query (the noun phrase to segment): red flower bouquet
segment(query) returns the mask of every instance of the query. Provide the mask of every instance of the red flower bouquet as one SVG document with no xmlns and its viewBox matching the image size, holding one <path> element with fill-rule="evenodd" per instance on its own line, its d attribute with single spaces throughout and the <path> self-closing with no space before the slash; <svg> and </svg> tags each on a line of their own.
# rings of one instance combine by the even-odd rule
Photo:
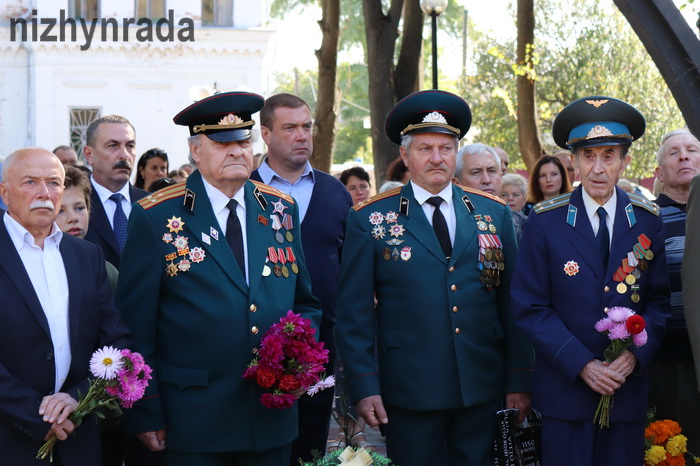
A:
<svg viewBox="0 0 700 466">
<path fill-rule="evenodd" d="M 325 370 L 324 366 L 328 361 L 328 350 L 324 348 L 324 344 L 316 341 L 313 336 L 316 332 L 309 320 L 288 310 L 287 315 L 271 326 L 262 339 L 258 356 L 253 359 L 242 376 L 247 380 L 254 380 L 260 387 L 271 390 L 260 397 L 261 403 L 268 408 L 286 409 L 292 406 L 297 397 L 293 393 L 303 389 L 311 394 L 333 385 L 332 377 L 321 381 L 321 375 Z"/>
</svg>

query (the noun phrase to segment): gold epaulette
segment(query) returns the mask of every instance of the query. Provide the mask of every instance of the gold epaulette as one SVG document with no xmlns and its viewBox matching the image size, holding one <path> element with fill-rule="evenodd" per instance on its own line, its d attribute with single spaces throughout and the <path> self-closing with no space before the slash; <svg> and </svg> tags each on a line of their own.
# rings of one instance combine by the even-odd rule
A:
<svg viewBox="0 0 700 466">
<path fill-rule="evenodd" d="M 660 216 L 660 206 L 654 202 L 649 200 L 643 196 L 633 193 L 627 193 L 630 199 L 631 203 L 635 206 L 640 207 L 650 212 L 656 216 Z"/>
<path fill-rule="evenodd" d="M 536 214 L 538 214 L 558 208 L 564 206 L 568 205 L 570 197 L 572 193 L 570 192 L 558 196 L 549 200 L 543 201 L 537 204 L 532 208 Z"/>
<path fill-rule="evenodd" d="M 293 197 L 269 185 L 253 180 L 249 180 L 257 187 L 260 192 L 277 197 L 281 198 L 290 203 L 293 204 L 295 203 Z"/>
<path fill-rule="evenodd" d="M 399 194 L 403 186 L 400 186 L 378 194 L 351 207 L 353 210 L 358 211 L 367 206 L 377 201 Z"/>
<path fill-rule="evenodd" d="M 183 181 L 164 188 L 153 193 L 148 196 L 141 199 L 137 202 L 140 206 L 147 210 L 159 204 L 164 201 L 178 197 L 183 196 L 186 190 L 186 182 Z"/>
<path fill-rule="evenodd" d="M 506 205 L 506 201 L 496 196 L 494 196 L 490 194 L 483 191 L 460 185 L 456 185 L 465 191 L 466 192 L 482 196 L 500 203 L 500 204 L 505 205 Z"/>
</svg>

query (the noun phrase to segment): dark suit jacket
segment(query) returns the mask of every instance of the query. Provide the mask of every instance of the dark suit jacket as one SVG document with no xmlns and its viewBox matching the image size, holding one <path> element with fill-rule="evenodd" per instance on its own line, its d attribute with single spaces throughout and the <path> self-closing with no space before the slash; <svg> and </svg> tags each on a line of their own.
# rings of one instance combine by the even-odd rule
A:
<svg viewBox="0 0 700 466">
<path fill-rule="evenodd" d="M 695 370 L 699 388 L 700 386 L 700 289 L 698 277 L 700 277 L 700 176 L 696 176 L 692 181 L 687 207 L 685 250 L 681 273 L 682 278 L 683 300 L 686 321 L 695 363 Z"/>
<path fill-rule="evenodd" d="M 118 269 L 120 265 L 120 253 L 116 237 L 98 194 L 93 186 L 91 194 L 91 212 L 88 230 L 84 239 L 101 247 L 107 261 L 111 263 Z M 132 203 L 137 201 L 148 195 L 149 192 L 136 188 L 129 183 L 129 189 L 130 199 Z"/>
<path fill-rule="evenodd" d="M 564 420 L 592 421 L 601 396 L 585 384 L 578 374 L 592 358 L 603 359 L 603 352 L 609 343 L 607 337 L 594 329 L 595 322 L 605 317 L 605 307 L 622 306 L 630 308 L 645 318 L 649 337 L 646 346 L 629 348 L 638 358 L 637 368 L 620 389 L 616 390 L 610 422 L 629 422 L 645 420 L 648 398 L 647 365 L 662 340 L 666 319 L 670 315 L 668 275 L 664 251 L 665 239 L 662 220 L 658 215 L 638 205 L 640 197 L 636 195 L 634 205 L 627 193 L 617 188 L 617 204 L 608 265 L 604 270 L 593 231 L 584 206 L 580 187 L 572 193 L 555 199 L 561 206 L 539 213 L 531 212 L 524 228 L 512 288 L 513 311 L 517 322 L 535 347 L 536 355 L 532 405 L 546 416 Z M 649 238 L 654 256 L 637 281 L 639 302 L 633 303 L 631 286 L 623 293 L 619 293 L 613 276 L 642 234 Z M 565 273 L 565 264 L 579 267 L 575 272 Z M 631 209 L 631 216 L 626 214 L 625 208 Z M 649 209 L 656 205 L 648 202 Z"/>
<path fill-rule="evenodd" d="M 276 241 L 272 224 L 273 202 L 281 201 L 298 225 L 298 209 L 289 196 L 262 184 L 245 183 L 247 245 L 250 285 L 246 283 L 214 214 L 199 172 L 195 171 L 186 181 L 157 192 L 133 206 L 118 284 L 117 302 L 133 335 L 135 348 L 155 370 L 146 398 L 124 413 L 136 433 L 166 428 L 168 448 L 186 452 L 263 451 L 290 443 L 297 435 L 297 407 L 285 410 L 264 408 L 259 401 L 262 390 L 252 381 L 243 380 L 242 376 L 266 330 L 290 309 L 310 319 L 317 328 L 320 320 L 320 305 L 312 295 L 299 235 L 281 245 Z M 289 277 L 263 274 L 269 247 L 293 249 L 299 265 L 298 275 L 289 271 Z M 181 219 L 183 229 L 171 235 L 186 238 L 191 255 L 177 256 L 175 246 L 163 238 L 173 217 Z M 190 259 L 189 270 L 179 270 L 172 277 L 165 269 L 172 263 L 178 266 L 183 259 Z M 203 260 L 195 263 L 194 248 L 204 253 Z"/>
<path fill-rule="evenodd" d="M 34 458 L 50 427 L 37 413 L 43 397 L 54 392 L 55 374 L 52 343 L 47 320 L 28 276 L 0 215 L 0 323 L 0 439 L 1 463 L 14 466 L 46 463 Z M 128 332 L 112 300 L 105 270 L 104 256 L 98 247 L 69 235 L 63 235 L 60 248 L 68 279 L 69 293 L 69 325 L 72 360 L 67 378 L 61 390 L 78 399 L 78 391 L 84 394 L 88 389 L 89 361 L 94 350 L 106 345 L 124 348 L 128 343 Z M 100 465 L 98 429 L 94 419 L 88 417 L 68 440 L 56 443 L 55 454 L 64 466 Z"/>
<path fill-rule="evenodd" d="M 440 410 L 471 406 L 495 401 L 506 393 L 529 391 L 532 365 L 532 350 L 515 326 L 511 315 L 509 289 L 517 248 L 509 206 L 479 191 L 466 190 L 456 185 L 452 187 L 457 229 L 451 258 L 446 259 L 433 229 L 413 194 L 412 185 L 408 185 L 378 195 L 350 210 L 341 270 L 341 285 L 338 301 L 337 335 L 353 403 L 368 396 L 381 394 L 385 404 L 412 410 Z M 505 265 L 499 286 L 490 291 L 480 283 L 479 242 L 476 214 L 490 216 L 502 243 Z M 395 222 L 372 225 L 369 217 L 376 212 L 386 215 L 390 212 L 399 215 Z M 470 214 L 463 199 L 466 195 L 475 209 Z M 374 352 L 375 333 L 378 346 L 378 369 Z M 399 226 L 402 233 L 390 233 L 388 228 Z M 375 291 L 378 305 L 374 308 Z M 401 244 L 390 244 L 394 239 Z"/>
</svg>

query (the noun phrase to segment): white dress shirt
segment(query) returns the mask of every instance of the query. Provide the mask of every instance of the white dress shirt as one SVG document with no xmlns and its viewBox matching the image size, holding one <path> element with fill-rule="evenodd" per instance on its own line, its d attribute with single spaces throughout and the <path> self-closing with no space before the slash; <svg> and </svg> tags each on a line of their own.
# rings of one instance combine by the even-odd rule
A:
<svg viewBox="0 0 700 466">
<path fill-rule="evenodd" d="M 114 229 L 114 214 L 116 209 L 116 205 L 114 201 L 110 200 L 111 195 L 116 194 L 97 183 L 91 174 L 91 181 L 93 188 L 98 195 L 111 225 L 112 229 Z M 117 193 L 124 195 L 121 202 L 122 208 L 128 220 L 131 210 L 132 203 L 129 192 L 129 184 L 128 181 Z"/>
<path fill-rule="evenodd" d="M 435 208 L 426 201 L 431 197 L 438 196 L 442 198 L 444 202 L 440 205 L 440 209 L 445 219 L 447 224 L 452 245 L 454 245 L 456 230 L 456 218 L 453 205 L 452 185 L 451 183 L 439 193 L 435 195 L 429 192 L 411 181 L 414 197 L 421 206 L 429 222 L 432 227 L 432 219 Z"/>
<path fill-rule="evenodd" d="M 55 375 L 55 383 L 54 392 L 59 392 L 67 376 L 71 362 L 71 355 L 69 333 L 68 306 L 69 291 L 66 271 L 59 247 L 62 236 L 62 232 L 54 222 L 50 235 L 44 240 L 44 249 L 36 245 L 33 236 L 7 212 L 3 217 L 6 228 L 28 275 L 47 319 L 54 351 Z"/>
<path fill-rule="evenodd" d="M 599 229 L 600 221 L 597 212 L 598 208 L 601 207 L 582 187 L 582 197 L 586 212 L 592 227 L 594 235 L 597 235 Z M 613 194 L 609 200 L 602 206 L 605 210 L 607 215 L 606 219 L 606 223 L 608 227 L 610 243 L 610 247 L 612 243 L 617 197 L 616 190 L 613 190 Z"/>
<path fill-rule="evenodd" d="M 218 241 L 226 241 L 226 229 L 228 216 L 230 211 L 227 205 L 230 200 L 224 193 L 210 184 L 202 176 L 202 179 L 205 189 L 218 223 L 219 228 L 223 234 Z M 249 283 L 248 277 L 249 273 L 248 262 L 247 239 L 245 198 L 244 197 L 245 191 L 244 186 L 234 194 L 233 199 L 238 202 L 236 212 L 241 226 L 244 254 L 244 258 L 246 274 L 246 282 Z M 203 233 L 209 234 L 208 231 Z"/>
</svg>

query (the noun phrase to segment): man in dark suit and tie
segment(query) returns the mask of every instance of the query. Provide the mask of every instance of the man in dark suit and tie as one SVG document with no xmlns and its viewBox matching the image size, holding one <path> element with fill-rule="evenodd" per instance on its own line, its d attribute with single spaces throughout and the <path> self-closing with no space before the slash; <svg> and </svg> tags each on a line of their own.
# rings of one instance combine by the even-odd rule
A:
<svg viewBox="0 0 700 466">
<path fill-rule="evenodd" d="M 335 356 L 335 341 L 334 334 L 336 297 L 339 284 L 340 256 L 344 239 L 347 214 L 352 202 L 349 194 L 343 185 L 334 177 L 322 171 L 312 168 L 308 160 L 313 152 L 313 124 L 310 109 L 304 100 L 291 94 L 277 94 L 267 99 L 260 115 L 262 136 L 268 147 L 268 156 L 250 178 L 261 181 L 292 196 L 299 205 L 303 248 L 311 280 L 313 294 L 320 300 L 323 311 L 319 338 L 330 352 L 329 356 L 328 373 L 332 373 Z M 299 458 L 310 462 L 313 450 L 325 452 L 333 399 L 333 390 L 328 390 L 312 397 L 302 397 L 299 401 L 299 437 L 294 442 L 291 460 L 291 465 L 297 465 Z"/>
<path fill-rule="evenodd" d="M 89 363 L 93 351 L 106 345 L 124 348 L 129 343 L 128 331 L 112 301 L 101 250 L 94 245 L 62 233 L 54 222 L 60 208 L 63 189 L 64 170 L 59 159 L 49 151 L 37 147 L 17 150 L 5 160 L 0 193 L 9 210 L 0 216 L 0 301 L 0 393 L 0 448 L 3 464 L 17 466 L 45 464 L 34 458 L 43 442 L 54 435 L 59 439 L 54 450 L 54 463 L 63 466 L 101 465 L 99 433 L 94 418 L 86 418 L 77 429 L 67 417 L 76 409 L 79 394 L 88 391 Z"/>
<path fill-rule="evenodd" d="M 88 126 L 86 137 L 88 142 L 84 148 L 84 154 L 93 171 L 91 178 L 92 187 L 90 224 L 85 239 L 101 246 L 107 260 L 119 270 L 121 253 L 126 239 L 127 223 L 132 204 L 147 195 L 146 191 L 133 187 L 129 181 L 134 165 L 136 153 L 135 131 L 132 125 L 126 118 L 116 115 L 109 115 L 97 119 Z"/>
<path fill-rule="evenodd" d="M 352 400 L 358 403 L 358 411 L 370 425 L 386 424 L 388 456 L 400 466 L 451 465 L 489 465 L 497 411 L 503 407 L 518 408 L 524 416 L 529 410 L 529 391 L 533 351 L 515 327 L 511 313 L 509 291 L 517 247 L 508 204 L 488 194 L 452 184 L 458 144 L 471 125 L 471 113 L 466 101 L 453 94 L 437 90 L 413 93 L 395 105 L 386 120 L 386 136 L 401 146 L 400 153 L 411 174 L 411 183 L 378 195 L 353 207 L 349 214 L 341 271 L 341 286 L 338 301 L 337 333 Z"/>
<path fill-rule="evenodd" d="M 262 183 L 248 181 L 253 168 L 252 114 L 260 110 L 265 100 L 259 95 L 243 92 L 220 93 L 190 105 L 174 118 L 175 123 L 190 127 L 189 149 L 198 169 L 185 181 L 159 191 L 133 205 L 116 300 L 133 335 L 135 348 L 155 370 L 145 398 L 126 414 L 132 429 L 151 450 L 164 450 L 166 466 L 194 465 L 279 466 L 288 463 L 293 439 L 297 436 L 297 409 L 268 409 L 258 401 L 263 391 L 255 382 L 241 378 L 267 330 L 290 310 L 310 319 L 317 328 L 321 317 L 319 301 L 313 297 L 298 230 L 299 208 L 291 197 Z"/>
<path fill-rule="evenodd" d="M 536 204 L 525 225 L 511 292 L 516 321 L 536 349 L 532 406 L 542 412 L 542 463 L 549 465 L 638 465 L 643 463 L 645 426 L 648 398 L 648 366 L 663 337 L 666 320 L 670 313 L 668 276 L 664 251 L 665 236 L 658 206 L 642 197 L 627 193 L 615 187 L 630 159 L 628 152 L 631 143 L 644 133 L 645 121 L 640 112 L 626 102 L 611 97 L 591 96 L 572 102 L 558 114 L 553 125 L 554 140 L 560 147 L 570 150 L 581 184 L 576 191 Z M 612 307 L 628 307 L 645 319 L 648 341 L 642 347 L 631 346 L 612 362 L 605 362 L 604 353 L 611 341 L 594 327 L 605 316 Z M 607 428 L 593 422 L 602 395 L 615 395 Z"/>
</svg>

